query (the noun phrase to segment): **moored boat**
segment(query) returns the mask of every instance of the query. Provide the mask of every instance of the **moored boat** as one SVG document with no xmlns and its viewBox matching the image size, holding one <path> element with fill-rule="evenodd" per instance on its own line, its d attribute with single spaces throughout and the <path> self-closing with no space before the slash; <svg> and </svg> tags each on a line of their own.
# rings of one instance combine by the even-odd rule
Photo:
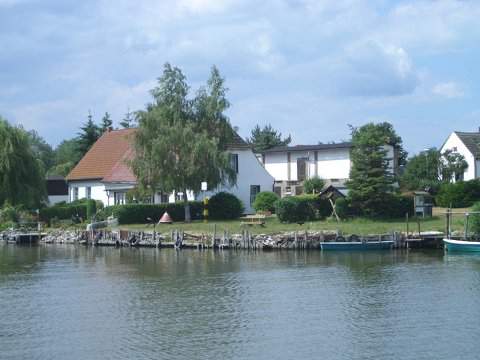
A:
<svg viewBox="0 0 480 360">
<path fill-rule="evenodd" d="M 345 251 L 360 250 L 387 250 L 392 248 L 394 244 L 394 240 L 386 240 L 384 241 L 358 241 L 336 242 L 321 242 L 320 245 L 322 250 L 341 250 Z"/>
<path fill-rule="evenodd" d="M 446 250 L 452 252 L 452 251 L 469 252 L 480 252 L 480 242 L 469 241 L 461 240 L 447 239 L 443 239 L 444 244 Z"/>
</svg>

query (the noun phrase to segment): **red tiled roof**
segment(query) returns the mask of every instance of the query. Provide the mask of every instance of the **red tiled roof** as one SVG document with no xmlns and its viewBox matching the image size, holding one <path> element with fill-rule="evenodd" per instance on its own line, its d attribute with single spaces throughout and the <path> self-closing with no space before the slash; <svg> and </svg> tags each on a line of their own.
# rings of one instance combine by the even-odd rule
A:
<svg viewBox="0 0 480 360">
<path fill-rule="evenodd" d="M 123 129 L 106 132 L 101 136 L 70 173 L 66 178 L 68 181 L 77 180 L 100 179 L 111 175 L 114 168 L 118 169 L 118 175 L 124 172 L 121 160 L 125 157 L 127 152 L 131 152 L 131 146 L 132 136 L 137 129 Z"/>
<path fill-rule="evenodd" d="M 136 178 L 129 166 L 128 161 L 132 160 L 134 156 L 134 152 L 133 149 L 128 149 L 125 153 L 123 157 L 118 161 L 107 175 L 103 178 L 102 182 L 117 183 L 136 183 Z"/>
</svg>

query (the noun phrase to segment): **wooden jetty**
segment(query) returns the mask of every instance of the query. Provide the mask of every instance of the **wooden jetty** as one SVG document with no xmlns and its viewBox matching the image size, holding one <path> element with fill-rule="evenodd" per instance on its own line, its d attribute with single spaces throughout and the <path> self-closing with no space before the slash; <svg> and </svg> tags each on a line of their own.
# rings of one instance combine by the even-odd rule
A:
<svg viewBox="0 0 480 360">
<path fill-rule="evenodd" d="M 443 243 L 444 233 L 436 231 L 428 231 L 426 232 L 422 232 L 411 234 L 407 237 L 405 241 L 406 247 L 408 249 L 429 248 L 434 249 L 439 249 L 443 248 Z"/>
</svg>

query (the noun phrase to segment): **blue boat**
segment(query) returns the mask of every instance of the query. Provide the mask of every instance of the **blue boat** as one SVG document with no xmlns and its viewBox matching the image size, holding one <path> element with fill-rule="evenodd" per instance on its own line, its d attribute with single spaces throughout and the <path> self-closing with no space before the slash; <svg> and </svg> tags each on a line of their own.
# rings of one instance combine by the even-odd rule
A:
<svg viewBox="0 0 480 360">
<path fill-rule="evenodd" d="M 362 250 L 360 251 L 369 250 L 388 250 L 392 248 L 394 244 L 394 240 L 388 240 L 384 241 L 358 241 L 348 242 L 350 241 L 344 242 L 320 242 L 321 250 L 332 250 L 351 251 L 355 251 Z"/>
<path fill-rule="evenodd" d="M 443 239 L 444 245 L 446 250 L 450 252 L 480 252 L 480 242 L 467 241 L 448 239 Z"/>
</svg>

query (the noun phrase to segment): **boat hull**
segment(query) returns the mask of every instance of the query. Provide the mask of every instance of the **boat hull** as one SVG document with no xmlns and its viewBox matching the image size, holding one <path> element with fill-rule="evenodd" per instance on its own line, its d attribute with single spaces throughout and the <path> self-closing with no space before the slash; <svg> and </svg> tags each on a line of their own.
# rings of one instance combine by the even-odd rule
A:
<svg viewBox="0 0 480 360">
<path fill-rule="evenodd" d="M 388 250 L 392 248 L 394 244 L 394 241 L 371 241 L 367 242 L 321 242 L 320 244 L 322 250 L 326 250 L 331 251 L 329 250 L 340 251 L 349 251 L 380 250 Z"/>
<path fill-rule="evenodd" d="M 480 252 L 480 242 L 476 242 L 466 241 L 447 239 L 443 239 L 444 245 L 446 250 L 450 252 Z"/>
</svg>

